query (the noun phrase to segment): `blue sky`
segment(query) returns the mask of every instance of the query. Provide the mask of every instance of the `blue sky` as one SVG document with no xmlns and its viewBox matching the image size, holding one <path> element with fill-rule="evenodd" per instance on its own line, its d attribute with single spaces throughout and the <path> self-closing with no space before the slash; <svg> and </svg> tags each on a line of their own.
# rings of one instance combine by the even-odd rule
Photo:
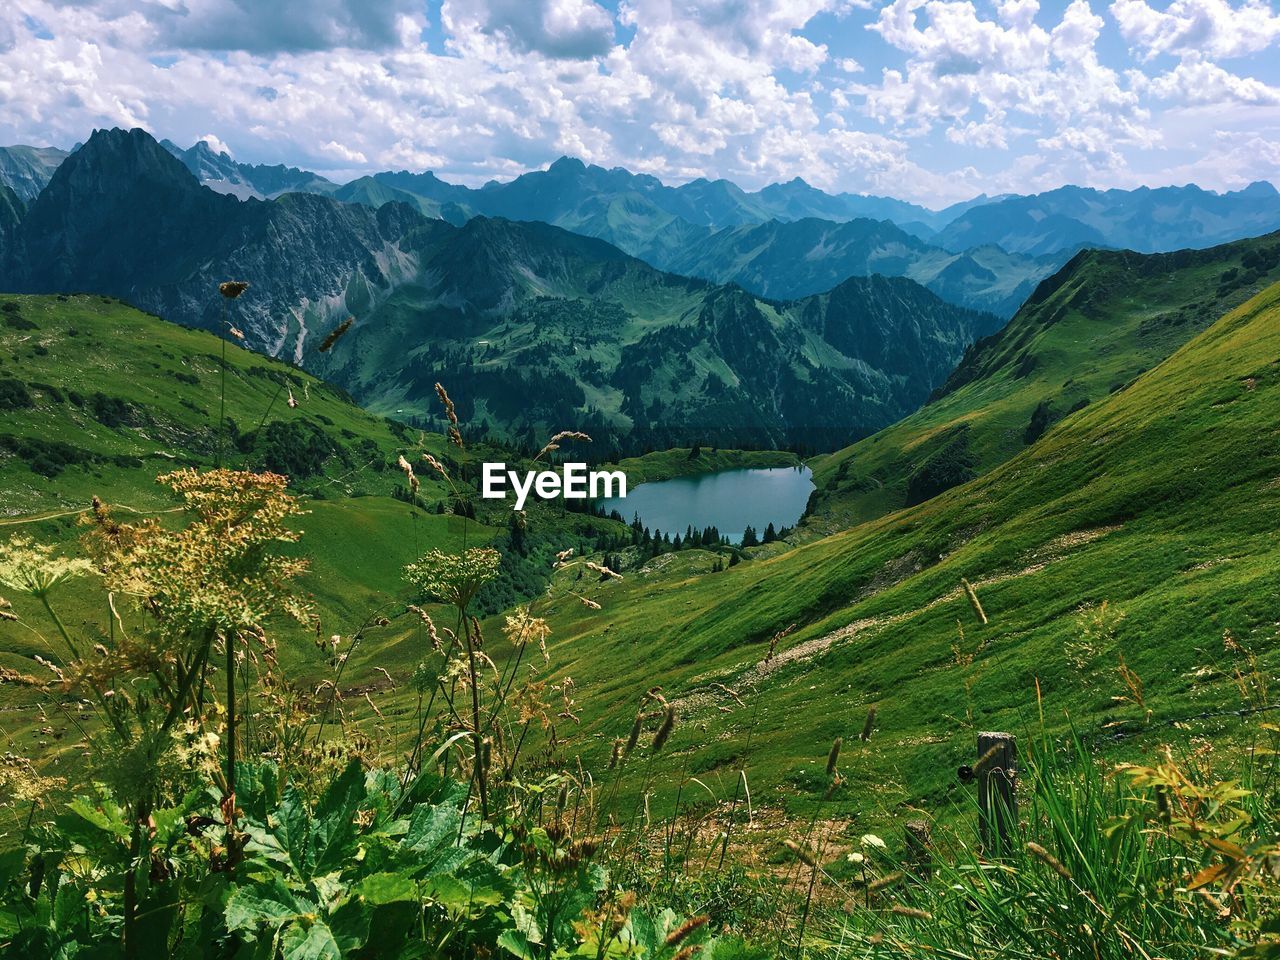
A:
<svg viewBox="0 0 1280 960">
<path fill-rule="evenodd" d="M 0 142 L 69 146 L 100 126 L 141 126 L 184 145 L 203 138 L 248 162 L 285 162 L 342 177 L 388 168 L 433 169 L 444 178 L 473 184 L 541 167 L 563 154 L 654 174 L 669 182 L 721 175 L 750 188 L 799 176 L 825 189 L 888 194 L 936 206 L 981 193 L 1032 192 L 1068 183 L 1124 188 L 1195 182 L 1212 189 L 1236 189 L 1255 179 L 1280 180 L 1280 12 L 1258 0 L 763 0 L 216 0 L 15 0 L 0 11 Z"/>
</svg>

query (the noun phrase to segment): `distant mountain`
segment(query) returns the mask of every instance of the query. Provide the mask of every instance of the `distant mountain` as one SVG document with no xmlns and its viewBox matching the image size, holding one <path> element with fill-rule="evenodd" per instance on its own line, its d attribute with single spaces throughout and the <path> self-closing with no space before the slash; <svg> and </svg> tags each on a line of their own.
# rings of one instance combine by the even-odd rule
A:
<svg viewBox="0 0 1280 960">
<path fill-rule="evenodd" d="M 328 323 L 350 293 L 386 288 L 396 276 L 402 259 L 394 246 L 410 229 L 429 229 L 433 225 L 400 203 L 374 209 L 292 192 L 275 201 L 241 200 L 203 188 L 189 170 L 144 131 L 100 130 L 63 163 L 26 213 L 14 234 L 4 277 L 7 289 L 41 292 L 93 291 L 118 296 L 144 309 L 190 325 L 221 330 L 219 303 L 209 295 L 220 280 L 245 276 L 259 286 L 257 295 L 245 301 L 239 321 L 255 347 L 273 355 L 298 356 L 307 340 L 308 322 Z"/>
<path fill-rule="evenodd" d="M 749 193 L 728 180 L 697 179 L 673 188 L 654 177 L 618 168 L 608 169 L 563 156 L 546 170 L 528 172 L 508 182 L 491 181 L 478 190 L 449 184 L 430 173 L 390 172 L 375 174 L 375 179 L 402 190 L 442 202 L 453 202 L 475 213 L 519 220 L 537 220 L 559 224 L 589 203 L 602 207 L 624 199 L 645 209 L 696 225 L 715 229 L 776 220 L 788 221 L 814 217 L 838 222 L 858 218 L 889 219 L 928 233 L 941 228 L 962 211 L 988 198 L 982 197 L 935 212 L 924 207 L 891 198 L 844 193 L 832 195 L 813 187 L 800 178 Z"/>
<path fill-rule="evenodd" d="M 161 145 L 176 157 L 206 186 L 220 193 L 230 194 L 240 199 L 257 198 L 272 198 L 286 192 L 299 192 L 331 194 L 338 189 L 337 185 L 315 173 L 282 165 L 246 164 L 235 161 L 226 153 L 215 151 L 203 140 L 184 150 L 169 140 L 162 140 Z"/>
<path fill-rule="evenodd" d="M 1194 186 L 1099 191 L 1094 189 L 1068 186 L 1033 196 L 1011 197 L 965 210 L 943 228 L 934 241 L 949 250 L 959 251 L 993 243 L 1012 253 L 1044 255 L 1084 246 L 1120 248 L 1144 252 L 1162 252 L 1185 248 L 1203 248 L 1246 237 L 1260 235 L 1280 228 L 1280 193 L 1269 183 L 1257 182 L 1242 190 L 1219 194 Z"/>
<path fill-rule="evenodd" d="M 22 145 L 0 147 L 0 185 L 9 188 L 23 203 L 29 203 L 48 182 L 54 171 L 69 154 L 65 151 L 50 147 L 41 148 Z"/>
<path fill-rule="evenodd" d="M 92 291 L 113 294 L 172 320 L 225 332 L 216 282 L 233 277 L 253 284 L 232 311 L 253 347 L 327 375 L 373 409 L 424 419 L 434 411 L 433 384 L 439 378 L 458 384 L 473 416 L 508 434 L 562 426 L 568 416 L 602 434 L 642 442 L 679 439 L 763 446 L 793 442 L 832 446 L 866 434 L 915 408 L 943 379 L 969 343 L 999 327 L 996 317 L 949 305 L 912 281 L 874 278 L 846 282 L 823 295 L 785 302 L 761 300 L 743 290 L 663 273 L 607 243 L 546 225 L 475 217 L 459 228 L 395 200 L 373 207 L 291 192 L 271 201 L 235 199 L 202 187 L 187 165 L 143 131 L 100 131 L 63 163 L 15 228 L 1 285 L 29 292 Z M 314 344 L 350 312 L 358 325 L 330 353 L 318 354 Z"/>
<path fill-rule="evenodd" d="M 749 194 L 727 181 L 696 180 L 672 189 L 654 178 L 562 158 L 547 169 L 475 190 L 450 185 L 430 174 L 386 173 L 372 178 L 387 187 L 427 199 L 424 212 L 457 221 L 468 214 L 547 222 L 584 235 L 601 238 L 659 268 L 722 282 L 736 282 L 760 296 L 794 298 L 827 290 L 851 276 L 906 276 L 925 284 L 949 302 L 1009 317 L 1038 281 L 1065 262 L 1069 254 L 1043 258 L 1010 255 L 993 248 L 957 255 L 918 239 L 933 232 L 928 224 L 968 208 L 966 203 L 937 214 L 920 207 L 884 198 L 826 194 L 797 179 Z M 351 199 L 374 204 L 387 201 L 376 191 L 363 191 Z M 902 229 L 887 220 L 899 216 L 912 226 Z M 881 217 L 875 221 L 855 210 Z"/>
<path fill-rule="evenodd" d="M 762 296 L 793 298 L 825 290 L 845 277 L 877 274 L 908 277 L 930 288 L 944 300 L 1010 317 L 1034 287 L 1067 259 L 1066 255 L 1035 258 L 1009 254 L 994 245 L 954 254 L 925 242 L 887 221 L 857 219 L 840 224 L 814 218 L 789 222 L 776 221 L 721 230 L 674 249 L 671 253 L 654 251 L 654 259 L 667 269 L 720 282 L 734 282 Z"/>
</svg>

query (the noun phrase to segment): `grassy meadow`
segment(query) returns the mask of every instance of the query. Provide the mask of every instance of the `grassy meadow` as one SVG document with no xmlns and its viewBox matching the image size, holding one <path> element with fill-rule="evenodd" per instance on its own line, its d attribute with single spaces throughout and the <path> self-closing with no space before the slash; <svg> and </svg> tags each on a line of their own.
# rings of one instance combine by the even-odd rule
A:
<svg viewBox="0 0 1280 960">
<path fill-rule="evenodd" d="M 1144 287 L 1119 283 L 1115 264 L 1086 267 L 1019 316 L 1033 340 L 897 426 L 815 464 L 822 497 L 805 542 L 788 550 L 639 553 L 620 523 L 543 504 L 520 516 L 474 498 L 474 464 L 515 454 L 471 442 L 445 390 L 435 415 L 454 435 L 424 434 L 370 414 L 300 371 L 97 297 L 0 297 L 0 484 L 0 707 L 7 750 L 0 782 L 0 948 L 9 956 L 351 957 L 1176 957 L 1280 955 L 1275 691 L 1280 559 L 1273 523 L 1280 500 L 1280 284 L 1197 299 L 1221 261 L 1159 268 Z M 902 508 L 910 448 L 960 417 L 972 423 L 974 479 Z M 1018 736 L 1017 823 L 979 843 L 979 790 L 1007 771 L 974 749 L 982 730 Z M 789 454 L 684 448 L 622 462 L 634 483 L 702 470 L 795 463 Z M 1079 389 L 1089 400 L 1025 443 L 1018 431 L 1084 343 L 1099 359 Z M 874 496 L 846 479 L 894 474 Z"/>
</svg>

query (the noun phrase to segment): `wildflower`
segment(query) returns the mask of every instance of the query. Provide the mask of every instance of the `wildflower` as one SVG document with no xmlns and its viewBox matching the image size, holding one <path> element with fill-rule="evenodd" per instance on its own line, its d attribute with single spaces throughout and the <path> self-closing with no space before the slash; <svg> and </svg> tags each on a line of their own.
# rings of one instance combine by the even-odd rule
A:
<svg viewBox="0 0 1280 960">
<path fill-rule="evenodd" d="M 470 602 L 481 587 L 497 576 L 501 559 L 500 554 L 492 548 L 471 548 L 460 554 L 448 554 L 438 550 L 430 550 L 418 561 L 405 567 L 405 578 L 427 594 L 462 609 Z"/>
<path fill-rule="evenodd" d="M 545 660 L 550 660 L 546 645 L 546 641 L 552 631 L 545 619 L 531 616 L 527 607 L 522 606 L 517 608 L 512 615 L 505 618 L 504 633 L 509 641 L 518 648 L 522 648 L 531 643 L 537 643 Z"/>
<path fill-rule="evenodd" d="M 869 848 L 883 850 L 887 848 L 885 841 L 876 835 L 868 833 L 863 835 L 860 839 L 862 845 Z"/>
<path fill-rule="evenodd" d="M 229 300 L 237 299 L 249 286 L 249 282 L 239 281 L 226 281 L 219 284 L 219 291 L 222 296 Z"/>
<path fill-rule="evenodd" d="M 176 530 L 150 519 L 136 525 L 114 523 L 105 507 L 95 512 L 90 522 L 97 528 L 90 544 L 108 589 L 137 599 L 160 620 L 169 636 L 198 636 L 211 629 L 219 632 L 258 635 L 257 625 L 271 613 L 280 611 L 301 622 L 312 622 L 310 606 L 289 594 L 288 583 L 306 569 L 306 561 L 279 556 L 272 551 L 279 543 L 296 541 L 299 535 L 285 523 L 302 512 L 295 498 L 286 493 L 287 479 L 277 474 L 222 470 L 202 472 L 187 468 L 157 478 L 180 496 L 191 522 Z"/>
<path fill-rule="evenodd" d="M 348 317 L 326 336 L 318 348 L 319 352 L 328 352 L 336 343 L 350 328 L 354 322 L 354 317 Z"/>
<path fill-rule="evenodd" d="M 92 572 L 92 568 L 88 560 L 55 557 L 53 548 L 46 544 L 37 544 L 30 537 L 16 536 L 0 546 L 0 583 L 14 590 L 42 600 L 57 586 L 74 577 Z M 7 602 L 2 606 L 8 608 Z"/>
</svg>

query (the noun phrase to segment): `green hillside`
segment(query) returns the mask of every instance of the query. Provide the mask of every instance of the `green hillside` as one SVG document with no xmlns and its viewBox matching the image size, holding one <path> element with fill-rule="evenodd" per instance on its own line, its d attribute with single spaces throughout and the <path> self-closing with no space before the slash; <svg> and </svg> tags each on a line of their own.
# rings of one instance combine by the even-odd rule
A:
<svg viewBox="0 0 1280 960">
<path fill-rule="evenodd" d="M 812 462 L 818 491 L 808 528 L 814 533 L 826 533 L 893 511 L 970 477 L 979 476 L 1020 453 L 1066 417 L 1125 388 L 1144 371 L 1152 368 L 1216 319 L 1280 277 L 1280 233 L 1203 250 L 1154 255 L 1112 251 L 1084 251 L 1039 288 L 1004 329 L 974 345 L 929 404 L 894 425 L 850 447 Z"/>
<path fill-rule="evenodd" d="M 448 464 L 463 493 L 472 493 L 444 438 L 368 414 L 337 389 L 297 369 L 226 342 L 226 432 L 218 436 L 223 342 L 210 334 L 172 325 L 105 296 L 0 296 L 0 538 L 22 534 L 65 545 L 83 532 L 76 523 L 94 495 L 115 506 L 123 519 L 162 512 L 173 505 L 173 496 L 154 482 L 157 476 L 186 466 L 208 469 L 219 460 L 235 469 L 271 470 L 289 475 L 292 490 L 307 501 L 303 547 L 313 566 L 304 579 L 330 632 L 346 633 L 389 602 L 398 615 L 411 595 L 400 571 L 428 548 L 457 549 L 465 542 L 462 518 L 451 513 L 453 492 L 419 458 L 428 451 Z M 490 605 L 507 604 L 523 591 L 539 589 L 554 550 L 587 545 L 624 528 L 611 521 L 540 504 L 530 507 L 531 524 L 555 534 L 550 543 L 539 539 L 509 574 Z M 472 545 L 500 535 L 510 520 L 510 505 L 471 502 L 480 520 L 467 522 L 465 536 Z M 29 634 L 0 632 L 0 663 L 40 651 Z M 304 678 L 318 666 L 308 637 L 282 654 Z M 354 658 L 353 683 L 365 677 L 374 661 L 386 666 L 398 661 L 385 646 Z M 419 465 L 418 509 L 405 502 L 406 481 L 396 464 L 401 454 Z M 519 461 L 511 452 L 481 447 L 474 456 Z M 101 611 L 76 609 L 77 614 L 96 621 Z M 402 658 L 411 666 L 418 654 L 406 649 Z"/>
<path fill-rule="evenodd" d="M 1280 417 L 1280 284 L 1232 312 L 1121 391 L 1102 397 L 989 474 L 910 510 L 896 512 L 784 554 L 710 574 L 694 552 L 669 565 L 642 569 L 601 590 L 602 613 L 575 611 L 556 618 L 552 661 L 574 680 L 582 714 L 580 737 L 595 761 L 607 757 L 611 738 L 625 737 L 636 705 L 657 677 L 680 715 L 672 750 L 658 761 L 695 774 L 721 798 L 732 794 L 740 762 L 746 766 L 756 804 L 801 805 L 820 797 L 828 782 L 819 775 L 830 740 L 844 736 L 848 783 L 827 815 L 853 818 L 853 831 L 917 807 L 939 814 L 966 796 L 953 771 L 971 760 L 974 729 L 1026 731 L 1035 726 L 1037 691 L 1049 729 L 1063 731 L 1071 722 L 1089 744 L 1129 751 L 1174 722 L 1227 743 L 1236 731 L 1234 670 L 1250 671 L 1241 648 L 1256 652 L 1263 676 L 1280 666 L 1275 624 L 1280 549 L 1267 518 L 1280 506 L 1280 456 L 1271 427 Z M 964 578 L 972 583 L 990 622 L 982 624 L 960 588 Z M 857 743 L 869 708 L 877 709 L 870 743 Z M 1141 702 L 1121 674 L 1121 664 L 1141 681 Z M 790 628 L 771 657 L 769 638 Z M 655 810 L 673 797 L 654 795 Z"/>
</svg>

